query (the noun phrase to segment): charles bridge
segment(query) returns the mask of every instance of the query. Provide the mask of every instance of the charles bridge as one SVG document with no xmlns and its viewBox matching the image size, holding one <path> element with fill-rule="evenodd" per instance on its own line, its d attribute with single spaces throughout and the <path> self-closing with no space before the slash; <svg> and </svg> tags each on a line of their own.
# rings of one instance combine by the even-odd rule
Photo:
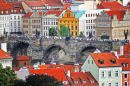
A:
<svg viewBox="0 0 130 86">
<path fill-rule="evenodd" d="M 14 59 L 24 54 L 25 55 L 32 59 L 32 60 L 37 59 L 43 59 L 44 61 L 49 60 L 51 60 L 53 58 L 58 61 L 61 62 L 66 62 L 85 61 L 86 58 L 88 54 L 95 51 L 108 52 L 112 50 L 116 50 L 115 51 L 119 50 L 120 46 L 123 45 L 123 46 L 127 43 L 123 42 L 118 42 L 104 41 L 100 41 L 82 40 L 71 40 L 73 39 L 67 40 L 60 39 L 44 38 L 35 38 L 15 37 L 0 37 L 0 43 L 6 42 L 7 44 L 7 50 L 8 52 Z"/>
</svg>

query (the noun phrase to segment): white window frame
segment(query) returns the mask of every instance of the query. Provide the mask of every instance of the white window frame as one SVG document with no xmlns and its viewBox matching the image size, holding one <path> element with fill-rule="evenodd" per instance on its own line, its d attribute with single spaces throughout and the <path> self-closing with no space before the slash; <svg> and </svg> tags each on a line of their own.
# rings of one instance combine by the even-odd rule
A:
<svg viewBox="0 0 130 86">
<path fill-rule="evenodd" d="M 101 78 L 104 78 L 105 76 L 105 72 L 103 70 L 101 73 Z"/>
<path fill-rule="evenodd" d="M 119 71 L 115 71 L 115 77 L 118 77 L 119 76 Z M 116 72 L 117 74 L 118 76 L 116 76 Z"/>
<path fill-rule="evenodd" d="M 111 71 L 108 71 L 108 77 L 110 77 L 112 76 Z M 111 76 L 109 76 L 109 75 L 110 75 Z"/>
<path fill-rule="evenodd" d="M 115 83 L 115 86 L 119 86 L 119 84 L 117 83 Z"/>
<path fill-rule="evenodd" d="M 112 86 L 112 84 L 110 83 L 108 83 L 108 86 Z"/>
</svg>

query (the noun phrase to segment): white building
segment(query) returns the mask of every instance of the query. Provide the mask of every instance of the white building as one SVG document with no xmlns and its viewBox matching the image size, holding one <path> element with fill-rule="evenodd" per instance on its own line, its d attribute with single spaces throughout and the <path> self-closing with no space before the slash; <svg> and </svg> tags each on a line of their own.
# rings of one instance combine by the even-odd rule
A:
<svg viewBox="0 0 130 86">
<path fill-rule="evenodd" d="M 12 69 L 12 62 L 13 58 L 7 53 L 6 54 L 7 50 L 7 43 L 1 43 L 0 56 L 0 63 L 2 64 L 3 68 L 7 68 L 5 67 L 10 66 Z"/>
<path fill-rule="evenodd" d="M 71 4 L 70 6 L 70 10 L 73 12 L 81 10 L 86 10 L 84 8 L 84 4 L 80 4 L 76 3 L 77 4 Z"/>
<path fill-rule="evenodd" d="M 93 38 L 95 35 L 95 27 L 94 29 L 95 25 L 95 20 L 97 15 L 98 15 L 104 10 L 108 11 L 110 9 L 100 9 L 96 10 L 88 10 L 85 12 L 86 13 L 82 15 L 79 19 L 79 34 L 81 31 L 84 32 L 85 38 L 86 36 L 87 38 L 92 31 Z"/>
</svg>

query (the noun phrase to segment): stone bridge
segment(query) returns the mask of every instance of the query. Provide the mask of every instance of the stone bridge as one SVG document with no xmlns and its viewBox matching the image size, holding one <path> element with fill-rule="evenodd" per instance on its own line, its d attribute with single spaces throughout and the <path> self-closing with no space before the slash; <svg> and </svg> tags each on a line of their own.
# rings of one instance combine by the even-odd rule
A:
<svg viewBox="0 0 130 86">
<path fill-rule="evenodd" d="M 4 38 L 0 37 L 0 43 L 5 42 L 7 43 L 8 53 L 14 58 L 16 58 L 24 54 L 32 59 L 44 59 L 44 61 L 49 60 L 51 60 L 53 57 L 56 61 L 65 62 L 76 62 L 74 61 L 83 62 L 85 60 L 88 54 L 94 52 L 95 50 L 98 51 L 104 52 L 108 52 L 112 50 L 119 50 L 119 48 L 121 45 L 125 45 L 127 43 L 118 42 L 100 41 L 76 40 L 71 40 L 71 39 L 67 41 L 68 40 L 58 39 L 52 39 L 38 38 L 40 39 L 33 38 L 15 37 L 8 37 Z"/>
</svg>

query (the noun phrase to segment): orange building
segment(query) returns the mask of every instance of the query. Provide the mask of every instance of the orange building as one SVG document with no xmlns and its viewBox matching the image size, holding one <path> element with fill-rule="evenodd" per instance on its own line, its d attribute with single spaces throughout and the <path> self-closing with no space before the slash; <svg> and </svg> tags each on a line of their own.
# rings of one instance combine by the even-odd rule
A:
<svg viewBox="0 0 130 86">
<path fill-rule="evenodd" d="M 72 32 L 73 37 L 77 37 L 75 36 L 79 35 L 79 19 L 77 19 L 73 16 L 71 11 L 70 10 L 66 10 L 65 15 L 61 18 L 58 19 L 58 29 L 60 29 L 61 24 L 63 24 L 70 29 L 71 34 Z"/>
</svg>

